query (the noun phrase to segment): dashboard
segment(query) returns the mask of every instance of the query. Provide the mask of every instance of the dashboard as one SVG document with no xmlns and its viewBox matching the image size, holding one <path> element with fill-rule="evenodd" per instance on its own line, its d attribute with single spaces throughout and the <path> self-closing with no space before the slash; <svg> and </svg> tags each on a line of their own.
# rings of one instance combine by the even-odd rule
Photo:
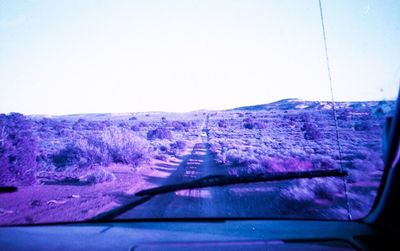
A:
<svg viewBox="0 0 400 251">
<path fill-rule="evenodd" d="M 377 232 L 368 225 L 357 222 L 323 221 L 283 220 L 211 220 L 199 222 L 194 221 L 190 222 L 177 221 L 169 222 L 145 222 L 93 223 L 79 223 L 59 225 L 45 225 L 28 227 L 20 226 L 0 227 L 0 250 L 7 250 L 152 250 L 297 250 L 364 250 L 364 246 L 356 239 L 376 236 Z"/>
</svg>

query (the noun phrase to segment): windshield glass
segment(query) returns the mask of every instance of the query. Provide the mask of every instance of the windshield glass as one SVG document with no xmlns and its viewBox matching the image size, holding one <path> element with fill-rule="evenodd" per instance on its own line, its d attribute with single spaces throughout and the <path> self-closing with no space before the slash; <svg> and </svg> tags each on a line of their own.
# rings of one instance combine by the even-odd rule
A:
<svg viewBox="0 0 400 251">
<path fill-rule="evenodd" d="M 54 222 L 72 222 L 94 219 L 191 218 L 296 218 L 352 220 L 364 217 L 372 207 L 383 174 L 382 146 L 386 118 L 393 112 L 400 75 L 400 2 L 393 1 L 118 1 L 1 1 L 0 10 L 0 224 L 30 224 Z"/>
</svg>

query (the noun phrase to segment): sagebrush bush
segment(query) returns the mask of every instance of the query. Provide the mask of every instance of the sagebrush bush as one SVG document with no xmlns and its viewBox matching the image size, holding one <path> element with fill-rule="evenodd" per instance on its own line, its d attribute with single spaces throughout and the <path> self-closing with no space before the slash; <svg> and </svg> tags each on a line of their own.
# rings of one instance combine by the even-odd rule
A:
<svg viewBox="0 0 400 251">
<path fill-rule="evenodd" d="M 172 123 L 171 121 L 171 126 L 175 129 L 173 130 L 180 131 L 185 130 L 185 128 L 187 125 L 186 123 L 178 121 L 173 121 Z"/>
<path fill-rule="evenodd" d="M 90 130 L 102 130 L 104 129 L 106 125 L 100 122 L 96 121 L 91 121 L 87 124 L 87 128 Z"/>
<path fill-rule="evenodd" d="M 149 143 L 144 139 L 136 135 L 131 131 L 124 128 L 114 128 L 116 127 L 103 131 L 101 139 L 106 144 L 112 160 L 115 163 L 122 163 L 137 166 L 144 162 L 150 161 L 151 153 L 151 149 Z"/>
<path fill-rule="evenodd" d="M 84 151 L 83 151 L 78 147 L 74 144 L 70 144 L 65 147 L 65 148 L 61 150 L 57 153 L 52 156 L 52 161 L 55 166 L 56 166 L 57 170 L 63 170 L 68 166 L 73 166 L 77 165 L 77 167 L 80 163 L 81 156 L 83 155 Z"/>
<path fill-rule="evenodd" d="M 159 148 L 159 149 L 161 152 L 165 152 L 169 150 L 169 148 L 168 147 L 164 145 L 160 145 Z"/>
<path fill-rule="evenodd" d="M 264 129 L 268 127 L 264 121 L 259 121 L 253 118 L 250 117 L 243 120 L 243 128 L 248 129 Z"/>
<path fill-rule="evenodd" d="M 255 127 L 255 123 L 253 119 L 251 118 L 247 118 L 243 120 L 243 128 L 248 129 L 253 129 Z"/>
<path fill-rule="evenodd" d="M 164 127 L 159 127 L 153 130 L 149 130 L 147 134 L 147 139 L 149 140 L 162 139 L 160 140 L 166 139 L 171 140 L 172 138 L 172 134 L 170 130 L 168 128 Z"/>
<path fill-rule="evenodd" d="M 138 125 L 132 125 L 131 128 L 131 130 L 136 132 L 139 131 L 140 131 L 140 126 Z"/>
<path fill-rule="evenodd" d="M 321 135 L 320 131 L 314 123 L 306 122 L 305 122 L 302 127 L 301 129 L 304 133 L 304 138 L 307 140 L 318 140 L 322 138 L 322 133 Z"/>
<path fill-rule="evenodd" d="M 180 150 L 184 150 L 186 147 L 186 142 L 181 140 L 177 140 L 173 145 L 175 147 L 179 149 Z"/>
<path fill-rule="evenodd" d="M 178 155 L 183 151 L 186 149 L 186 142 L 181 140 L 179 140 L 175 142 L 170 144 L 169 149 L 168 147 L 168 152 L 169 154 L 177 156 Z"/>
<path fill-rule="evenodd" d="M 38 153 L 37 137 L 32 133 L 33 129 L 33 122 L 22 114 L 12 113 L 8 115 L 2 114 L 0 116 L 0 184 L 6 185 L 13 184 L 33 184 L 36 180 L 37 165 L 36 160 Z"/>
<path fill-rule="evenodd" d="M 334 169 L 339 168 L 339 164 L 334 161 L 330 156 L 321 156 L 317 158 L 312 158 L 312 163 L 313 169 L 318 170 L 323 170 Z"/>
<path fill-rule="evenodd" d="M 209 149 L 211 153 L 216 154 L 220 152 L 221 151 L 221 147 L 219 143 L 217 142 L 212 142 L 211 144 L 210 142 L 210 146 Z"/>
<path fill-rule="evenodd" d="M 98 165 L 107 165 L 111 163 L 111 159 L 108 147 L 100 138 L 93 137 L 89 138 L 82 138 L 77 140 L 73 143 L 68 144 L 65 148 L 61 150 L 52 156 L 52 161 L 57 171 L 62 171 L 68 168 L 76 167 L 83 168 Z"/>
<path fill-rule="evenodd" d="M 218 122 L 218 126 L 221 128 L 226 128 L 227 126 L 227 122 L 224 120 L 219 120 Z"/>
<path fill-rule="evenodd" d="M 116 177 L 115 176 L 114 174 L 110 172 L 103 169 L 98 169 L 82 177 L 81 180 L 84 182 L 92 185 L 101 183 L 114 181 Z"/>
<path fill-rule="evenodd" d="M 224 156 L 225 161 L 225 165 L 226 164 L 233 166 L 249 166 L 249 165 L 257 163 L 257 161 L 254 157 L 243 151 L 234 149 L 230 149 L 224 153 L 225 157 Z"/>
<path fill-rule="evenodd" d="M 108 165 L 111 163 L 119 163 L 131 165 L 135 167 L 150 160 L 152 153 L 152 149 L 146 140 L 136 135 L 130 130 L 118 127 L 112 127 L 102 131 L 101 136 L 91 136 L 77 140 L 73 143 L 68 145 L 57 153 L 53 155 L 52 159 L 54 164 L 58 170 L 64 170 L 67 168 L 75 167 L 84 168 L 99 165 Z"/>
<path fill-rule="evenodd" d="M 370 121 L 369 120 L 366 120 L 362 121 L 357 121 L 354 125 L 354 130 L 357 131 L 368 131 L 372 129 L 372 126 Z"/>
<path fill-rule="evenodd" d="M 311 203 L 315 201 L 315 199 L 324 199 L 332 201 L 339 195 L 340 191 L 338 183 L 334 178 L 314 178 L 312 179 L 303 179 L 292 181 L 290 186 L 281 190 L 281 196 L 287 200 L 287 203 Z"/>
<path fill-rule="evenodd" d="M 301 171 L 311 170 L 312 164 L 310 161 L 296 158 L 292 158 L 272 157 L 261 157 L 258 161 L 258 165 L 262 167 L 265 173 L 266 172 L 273 172 L 271 173 L 278 172 Z"/>
<path fill-rule="evenodd" d="M 154 156 L 155 159 L 163 161 L 167 161 L 168 159 L 168 157 L 164 154 L 158 154 Z"/>
</svg>

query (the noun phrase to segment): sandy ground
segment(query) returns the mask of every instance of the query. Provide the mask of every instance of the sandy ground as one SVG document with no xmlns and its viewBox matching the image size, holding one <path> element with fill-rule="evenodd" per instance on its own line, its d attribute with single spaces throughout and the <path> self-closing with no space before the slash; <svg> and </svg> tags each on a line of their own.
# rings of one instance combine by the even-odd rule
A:
<svg viewBox="0 0 400 251">
<path fill-rule="evenodd" d="M 0 194 L 0 224 L 24 224 L 37 223 L 60 222 L 80 221 L 92 218 L 98 214 L 129 202 L 134 193 L 140 190 L 158 185 L 155 180 L 164 178 L 170 174 L 157 166 L 167 165 L 172 167 L 181 160 L 172 157 L 170 160 L 165 162 L 154 160 L 151 164 L 140 167 L 136 170 L 129 166 L 123 165 L 115 165 L 103 168 L 113 173 L 116 178 L 114 181 L 91 185 L 44 185 L 24 186 L 18 187 L 18 191 L 14 193 L 4 194 Z"/>
</svg>

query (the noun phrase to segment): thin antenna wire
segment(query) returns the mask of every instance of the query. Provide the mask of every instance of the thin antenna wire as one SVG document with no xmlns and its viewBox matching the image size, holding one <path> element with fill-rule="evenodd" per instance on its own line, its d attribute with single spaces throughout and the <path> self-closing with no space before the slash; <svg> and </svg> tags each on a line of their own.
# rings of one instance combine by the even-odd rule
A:
<svg viewBox="0 0 400 251">
<path fill-rule="evenodd" d="M 339 155 L 339 162 L 341 170 L 342 172 L 343 170 L 342 155 L 341 143 L 340 145 L 339 134 L 337 116 L 336 107 L 335 105 L 333 87 L 331 74 L 330 63 L 328 53 L 327 41 L 326 37 L 326 33 L 323 15 L 321 0 L 318 0 L 319 4 L 319 8 L 322 27 L 324 45 L 327 68 L 328 73 L 329 81 L 331 96 L 332 107 L 335 124 L 336 139 L 338 147 Z M 348 220 L 352 220 L 352 217 L 350 212 L 350 208 L 348 196 L 348 189 L 346 179 L 347 178 L 343 177 L 343 181 L 346 203 L 346 207 L 348 215 Z"/>
</svg>

